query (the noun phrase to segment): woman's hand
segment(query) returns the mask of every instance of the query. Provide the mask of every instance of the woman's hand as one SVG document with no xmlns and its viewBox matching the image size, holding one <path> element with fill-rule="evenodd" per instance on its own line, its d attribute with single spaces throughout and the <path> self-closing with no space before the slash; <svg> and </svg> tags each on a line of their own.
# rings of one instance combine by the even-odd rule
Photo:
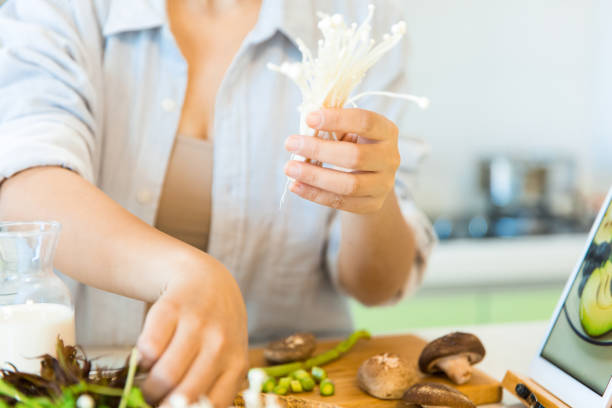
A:
<svg viewBox="0 0 612 408">
<path fill-rule="evenodd" d="M 290 191 L 308 200 L 334 208 L 356 213 L 373 213 L 381 209 L 388 195 L 393 189 L 395 177 L 400 161 L 398 146 L 398 130 L 396 125 L 385 117 L 373 112 L 360 109 L 325 109 L 311 113 L 307 118 L 307 124 L 314 129 L 335 134 L 339 141 L 322 139 L 308 136 L 294 135 L 288 138 L 285 145 L 287 150 L 307 158 L 347 169 L 346 171 L 324 168 L 300 161 L 289 161 L 285 168 L 285 173 L 295 180 L 290 186 Z"/>
<path fill-rule="evenodd" d="M 151 369 L 143 387 L 146 398 L 152 402 L 162 401 L 172 395 L 181 395 L 193 402 L 203 395 L 207 396 L 216 408 L 230 406 L 248 369 L 248 340 L 246 310 L 240 291 L 233 277 L 221 264 L 207 255 L 204 262 L 179 271 L 176 278 L 170 281 L 165 290 L 148 313 L 143 331 L 138 342 L 138 348 L 143 356 L 142 364 L 145 369 Z"/>
</svg>

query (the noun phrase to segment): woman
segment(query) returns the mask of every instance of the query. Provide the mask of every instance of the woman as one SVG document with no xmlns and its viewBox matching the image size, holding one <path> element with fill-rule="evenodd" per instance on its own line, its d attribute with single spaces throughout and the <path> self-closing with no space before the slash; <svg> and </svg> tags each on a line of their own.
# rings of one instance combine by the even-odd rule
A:
<svg viewBox="0 0 612 408">
<path fill-rule="evenodd" d="M 58 219 L 64 226 L 55 266 L 82 285 L 73 285 L 80 344 L 137 344 L 150 371 L 143 388 L 149 400 L 160 401 L 175 393 L 193 399 L 204 393 L 218 406 L 228 406 L 247 367 L 247 340 L 259 341 L 307 329 L 321 335 L 341 335 L 352 329 L 343 293 L 370 305 L 389 302 L 417 284 L 432 239 L 425 221 L 411 205 L 403 215 L 392 187 L 399 162 L 397 126 L 378 111 L 391 117 L 402 112 L 403 104 L 386 101 L 366 109 L 320 110 L 307 119 L 312 128 L 358 135 L 357 143 L 324 141 L 292 134 L 298 126 L 298 91 L 289 81 L 266 69 L 266 63 L 299 58 L 295 37 L 316 45 L 316 9 L 343 13 L 351 20 L 362 20 L 367 10 L 366 1 L 196 0 L 101 0 L 79 1 L 9 0 L 0 9 L 0 215 L 2 219 Z M 401 88 L 405 50 L 397 49 L 372 73 L 363 89 Z M 287 160 L 289 151 L 354 171 L 342 172 Z M 379 36 L 396 18 L 388 7 L 379 7 L 375 24 Z M 292 197 L 278 209 L 287 174 L 293 178 Z M 152 305 L 144 320 L 145 302 Z"/>
</svg>

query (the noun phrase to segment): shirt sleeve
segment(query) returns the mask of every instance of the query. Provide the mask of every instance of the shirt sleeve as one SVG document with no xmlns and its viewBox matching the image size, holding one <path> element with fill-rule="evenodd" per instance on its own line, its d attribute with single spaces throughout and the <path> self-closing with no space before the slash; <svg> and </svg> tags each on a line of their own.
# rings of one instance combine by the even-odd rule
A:
<svg viewBox="0 0 612 408">
<path fill-rule="evenodd" d="M 411 270 L 406 281 L 395 297 L 387 303 L 393 304 L 416 291 L 421 284 L 426 270 L 429 257 L 438 241 L 431 223 L 427 217 L 416 205 L 412 196 L 412 190 L 416 182 L 417 169 L 420 162 L 426 155 L 428 150 L 427 145 L 417 140 L 404 140 L 399 143 L 402 154 L 402 163 L 396 177 L 395 191 L 404 219 L 412 229 L 415 239 L 416 254 Z M 338 259 L 341 237 L 341 218 L 336 210 L 331 220 L 326 255 L 326 264 L 334 287 L 340 292 L 345 292 L 338 281 Z"/>
<path fill-rule="evenodd" d="M 0 7 L 0 182 L 20 171 L 37 166 L 61 166 L 75 171 L 91 182 L 95 182 L 94 159 L 96 148 L 97 123 L 94 114 L 98 109 L 98 95 L 91 80 L 95 62 L 100 63 L 100 59 L 94 60 L 97 48 L 85 44 L 80 26 L 93 23 L 86 21 L 77 21 L 72 5 L 89 2 L 10 0 Z"/>
</svg>

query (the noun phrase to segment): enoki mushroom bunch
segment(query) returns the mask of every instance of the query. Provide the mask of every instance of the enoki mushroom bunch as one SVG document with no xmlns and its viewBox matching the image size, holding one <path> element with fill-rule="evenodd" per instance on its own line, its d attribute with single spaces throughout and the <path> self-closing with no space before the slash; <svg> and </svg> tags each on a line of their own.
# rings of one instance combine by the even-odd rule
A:
<svg viewBox="0 0 612 408">
<path fill-rule="evenodd" d="M 351 93 L 362 81 L 367 71 L 401 40 L 406 31 L 406 23 L 401 21 L 393 25 L 389 33 L 384 35 L 381 42 L 377 44 L 371 36 L 372 27 L 371 23 L 375 9 L 374 5 L 369 5 L 367 18 L 360 26 L 355 23 L 347 25 L 343 16 L 339 14 L 330 15 L 323 13 L 317 13 L 320 19 L 318 26 L 323 36 L 318 43 L 316 57 L 300 38 L 295 40 L 302 55 L 301 62 L 285 62 L 280 65 L 268 64 L 268 68 L 288 76 L 300 89 L 302 96 L 302 102 L 298 109 L 300 113 L 300 134 L 337 140 L 337 135 L 311 130 L 306 123 L 307 114 L 322 108 L 343 108 L 347 103 L 356 106 L 357 100 L 370 95 L 386 96 L 408 100 L 425 109 L 429 103 L 428 99 L 405 94 L 379 91 L 369 91 L 350 97 Z M 292 159 L 305 159 L 292 154 Z"/>
</svg>

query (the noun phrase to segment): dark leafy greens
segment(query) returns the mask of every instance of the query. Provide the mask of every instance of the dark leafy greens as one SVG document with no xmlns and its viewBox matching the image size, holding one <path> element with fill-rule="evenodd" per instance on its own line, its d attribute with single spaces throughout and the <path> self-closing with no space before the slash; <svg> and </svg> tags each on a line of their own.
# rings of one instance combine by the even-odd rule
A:
<svg viewBox="0 0 612 408">
<path fill-rule="evenodd" d="M 16 407 L 21 408 L 73 408 L 81 405 L 85 408 L 93 402 L 97 408 L 150 408 L 144 398 L 140 389 L 132 386 L 137 364 L 137 357 L 134 351 L 122 369 L 103 369 L 92 370 L 92 361 L 87 359 L 83 351 L 74 346 L 64 345 L 62 340 L 58 339 L 56 349 L 57 358 L 47 354 L 41 357 L 41 370 L 39 375 L 20 372 L 15 368 L 7 370 L 0 370 L 0 408 Z"/>
</svg>

